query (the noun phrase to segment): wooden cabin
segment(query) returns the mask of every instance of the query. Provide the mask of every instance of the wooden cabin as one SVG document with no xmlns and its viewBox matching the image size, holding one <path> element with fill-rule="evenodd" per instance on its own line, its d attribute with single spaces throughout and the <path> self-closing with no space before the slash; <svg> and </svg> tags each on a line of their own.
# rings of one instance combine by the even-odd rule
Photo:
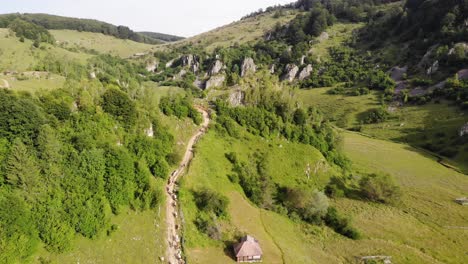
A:
<svg viewBox="0 0 468 264">
<path fill-rule="evenodd" d="M 234 251 L 236 258 L 237 262 L 261 262 L 262 260 L 263 253 L 259 244 L 257 240 L 251 236 L 247 235 L 241 239 L 240 243 L 234 246 Z"/>
</svg>

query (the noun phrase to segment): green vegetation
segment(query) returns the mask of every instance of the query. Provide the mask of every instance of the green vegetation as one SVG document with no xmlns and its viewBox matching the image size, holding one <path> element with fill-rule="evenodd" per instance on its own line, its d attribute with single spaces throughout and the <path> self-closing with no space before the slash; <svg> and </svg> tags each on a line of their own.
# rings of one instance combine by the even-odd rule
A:
<svg viewBox="0 0 468 264">
<path fill-rule="evenodd" d="M 89 19 L 83 19 L 64 17 L 45 14 L 8 14 L 0 16 L 0 27 L 7 27 L 15 23 L 18 19 L 42 28 L 60 30 L 66 29 L 80 31 L 99 33 L 116 37 L 116 38 L 133 40 L 133 41 L 145 43 L 156 44 L 160 42 L 157 39 L 135 32 L 124 26 L 115 26 L 107 23 Z"/>
<path fill-rule="evenodd" d="M 48 43 L 53 44 L 55 41 L 53 37 L 46 29 L 42 27 L 26 21 L 19 18 L 17 18 L 8 25 L 11 31 L 15 32 L 16 36 L 20 38 L 21 42 L 24 42 L 24 38 L 26 38 L 34 41 L 34 45 L 37 49 L 39 47 L 39 43 L 44 42 Z"/>
<path fill-rule="evenodd" d="M 200 125 L 203 120 L 202 115 L 194 108 L 192 104 L 192 100 L 187 96 L 183 97 L 179 96 L 172 97 L 165 97 L 161 98 L 159 106 L 161 110 L 165 115 L 170 116 L 174 115 L 178 118 L 187 118 L 187 117 L 191 118 L 196 125 Z"/>
</svg>

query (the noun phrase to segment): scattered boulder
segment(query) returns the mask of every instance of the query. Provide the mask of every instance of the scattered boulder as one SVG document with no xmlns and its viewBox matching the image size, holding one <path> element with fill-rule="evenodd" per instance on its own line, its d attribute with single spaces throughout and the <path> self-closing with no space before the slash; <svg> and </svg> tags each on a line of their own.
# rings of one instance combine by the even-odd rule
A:
<svg viewBox="0 0 468 264">
<path fill-rule="evenodd" d="M 156 72 L 158 68 L 158 62 L 153 60 L 154 61 L 149 61 L 146 66 L 147 73 L 148 72 Z"/>
<path fill-rule="evenodd" d="M 330 36 L 329 35 L 327 32 L 322 32 L 318 38 L 319 41 L 321 42 L 329 39 Z"/>
<path fill-rule="evenodd" d="M 242 64 L 241 71 L 241 77 L 245 77 L 247 74 L 251 73 L 255 73 L 257 69 L 257 67 L 255 64 L 253 59 L 251 58 L 245 58 Z"/>
<path fill-rule="evenodd" d="M 237 90 L 230 94 L 228 101 L 231 106 L 235 107 L 240 106 L 244 104 L 245 94 L 242 90 L 238 89 Z"/>
<path fill-rule="evenodd" d="M 216 75 L 220 73 L 224 66 L 222 62 L 220 60 L 216 60 L 212 66 L 209 72 L 210 77 L 211 76 Z"/>
<path fill-rule="evenodd" d="M 404 76 L 407 72 L 408 71 L 408 67 L 407 66 L 401 67 L 395 66 L 387 73 L 389 73 L 391 78 L 396 82 L 402 81 Z"/>
<path fill-rule="evenodd" d="M 466 135 L 468 135 L 468 123 L 466 123 L 460 130 L 460 137 L 462 137 Z"/>
<path fill-rule="evenodd" d="M 276 71 L 276 65 L 274 64 L 273 63 L 270 67 L 269 73 L 270 72 L 272 74 L 274 74 Z"/>
<path fill-rule="evenodd" d="M 301 66 L 305 64 L 305 61 L 306 57 L 304 54 L 301 58 L 300 64 Z"/>
<path fill-rule="evenodd" d="M 152 123 L 148 129 L 145 129 L 145 134 L 149 137 L 154 137 L 154 131 Z"/>
<path fill-rule="evenodd" d="M 165 66 L 167 67 L 165 68 L 169 68 L 172 67 L 176 59 L 174 59 L 170 60 L 169 62 L 167 62 Z"/>
<path fill-rule="evenodd" d="M 426 75 L 431 75 L 435 73 L 439 70 L 439 62 L 437 59 L 432 65 L 432 66 L 428 68 L 426 72 L 428 74 Z"/>
<path fill-rule="evenodd" d="M 301 80 L 301 81 L 306 79 L 310 77 L 312 73 L 313 69 L 312 65 L 310 64 L 309 64 L 304 68 L 303 68 L 301 72 L 299 74 L 298 79 Z"/>
<path fill-rule="evenodd" d="M 96 73 L 95 72 L 91 72 L 89 75 L 89 78 L 92 79 L 96 79 Z"/>
<path fill-rule="evenodd" d="M 294 81 L 295 77 L 296 79 L 297 74 L 299 71 L 299 67 L 294 64 L 288 64 L 285 69 L 285 73 L 282 78 L 282 80 L 286 80 L 290 82 Z"/>
<path fill-rule="evenodd" d="M 223 86 L 226 78 L 224 75 L 218 75 L 210 77 L 206 83 L 205 89 L 207 89 L 215 87 L 219 87 Z"/>
</svg>

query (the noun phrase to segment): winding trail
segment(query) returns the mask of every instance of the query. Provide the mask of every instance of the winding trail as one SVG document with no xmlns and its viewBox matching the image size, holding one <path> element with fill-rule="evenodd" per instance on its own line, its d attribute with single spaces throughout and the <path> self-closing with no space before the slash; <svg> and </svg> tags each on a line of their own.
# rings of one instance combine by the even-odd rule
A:
<svg viewBox="0 0 468 264">
<path fill-rule="evenodd" d="M 174 264 L 181 264 L 185 263 L 182 257 L 181 239 L 179 235 L 180 233 L 180 222 L 178 208 L 178 198 L 175 191 L 176 189 L 177 181 L 183 174 L 187 166 L 193 158 L 193 147 L 206 132 L 211 120 L 207 111 L 201 107 L 195 107 L 203 116 L 203 122 L 200 129 L 193 135 L 189 141 L 183 158 L 179 166 L 175 171 L 171 173 L 166 186 L 166 215 L 167 235 L 166 239 L 167 245 L 167 250 L 166 255 L 167 259 L 167 263 Z"/>
</svg>

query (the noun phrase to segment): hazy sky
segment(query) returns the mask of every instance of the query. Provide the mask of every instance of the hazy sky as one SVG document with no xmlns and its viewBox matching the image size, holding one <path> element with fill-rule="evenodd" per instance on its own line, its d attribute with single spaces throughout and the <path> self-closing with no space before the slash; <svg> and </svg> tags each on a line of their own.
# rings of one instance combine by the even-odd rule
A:
<svg viewBox="0 0 468 264">
<path fill-rule="evenodd" d="M 295 0 L 43 0 L 2 0 L 0 4 L 0 13 L 12 13 L 16 12 L 27 13 L 45 13 L 83 18 L 92 18 L 118 25 L 125 25 L 137 31 L 151 31 L 186 36 L 190 36 L 207 31 L 234 21 L 249 13 L 272 5 L 289 3 Z"/>
</svg>

